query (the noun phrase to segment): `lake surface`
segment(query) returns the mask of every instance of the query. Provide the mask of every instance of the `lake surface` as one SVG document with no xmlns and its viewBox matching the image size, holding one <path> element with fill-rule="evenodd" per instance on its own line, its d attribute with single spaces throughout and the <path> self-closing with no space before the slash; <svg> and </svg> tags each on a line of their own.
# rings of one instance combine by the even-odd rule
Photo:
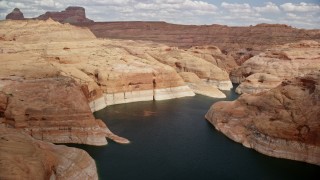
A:
<svg viewBox="0 0 320 180">
<path fill-rule="evenodd" d="M 320 179 L 320 167 L 301 162 L 274 158 L 263 155 L 251 149 L 246 148 L 239 144 L 232 141 L 219 132 L 209 123 L 205 120 L 204 116 L 209 108 L 213 103 L 222 100 L 197 95 L 197 96 L 177 99 L 153 102 L 140 102 L 110 106 L 93 114 L 98 118 L 103 119 L 110 129 L 116 134 L 127 138 L 132 142 L 127 145 L 116 144 L 110 140 L 107 146 L 99 147 L 83 145 L 71 145 L 85 150 L 95 159 L 98 169 L 99 179 L 118 180 L 124 180 L 128 179 L 137 180 L 168 180 L 191 179 L 201 180 L 214 179 Z M 232 100 L 238 97 L 232 90 L 224 100 Z"/>
</svg>

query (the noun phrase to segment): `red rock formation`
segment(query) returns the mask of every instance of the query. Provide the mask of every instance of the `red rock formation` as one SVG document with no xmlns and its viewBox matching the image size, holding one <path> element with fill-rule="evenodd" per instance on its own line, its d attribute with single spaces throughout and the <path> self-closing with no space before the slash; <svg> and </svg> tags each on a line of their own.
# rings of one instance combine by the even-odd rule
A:
<svg viewBox="0 0 320 180">
<path fill-rule="evenodd" d="M 233 83 L 240 83 L 245 78 L 252 74 L 259 73 L 264 73 L 273 75 L 280 78 L 280 80 L 289 79 L 298 76 L 303 76 L 303 75 L 317 71 L 320 69 L 320 43 L 315 41 L 307 40 L 309 41 L 303 41 L 292 43 L 290 43 L 270 49 L 258 55 L 253 57 L 247 61 L 239 67 L 235 69 L 230 73 L 230 77 Z"/>
<path fill-rule="evenodd" d="M 320 165 L 320 74 L 320 70 L 316 73 L 282 82 L 279 86 L 269 91 L 255 95 L 244 94 L 236 100 L 232 102 L 219 102 L 214 104 L 204 117 L 213 124 L 215 128 L 223 133 L 231 139 L 242 144 L 248 148 L 252 148 L 264 154 L 276 157 L 302 161 L 314 164 Z"/>
<path fill-rule="evenodd" d="M 6 16 L 6 19 L 19 20 L 24 20 L 24 16 L 22 12 L 21 12 L 19 8 L 14 8 L 14 10 Z"/>
<path fill-rule="evenodd" d="M 78 7 L 72 6 L 67 8 L 63 11 L 59 12 L 47 12 L 44 14 L 37 17 L 36 19 L 43 20 L 49 19 L 50 18 L 56 21 L 58 21 L 62 23 L 85 23 L 94 22 L 86 17 L 85 10 L 83 7 Z"/>
<path fill-rule="evenodd" d="M 256 94 L 262 92 L 268 91 L 271 89 L 276 87 L 280 84 L 282 80 L 276 76 L 270 74 L 262 73 L 256 73 L 249 76 L 243 81 L 241 83 L 236 89 L 236 92 L 239 94 L 245 93 L 252 94 Z"/>
<path fill-rule="evenodd" d="M 214 45 L 220 48 L 223 53 L 232 55 L 237 61 L 239 65 L 251 57 L 266 49 L 270 48 L 276 45 L 281 45 L 287 43 L 295 42 L 301 40 L 320 40 L 320 30 L 311 30 L 297 29 L 286 25 L 268 24 L 263 24 L 247 27 L 231 27 L 219 25 L 204 25 L 200 26 L 192 25 L 183 25 L 171 24 L 163 22 L 97 22 L 91 23 L 76 24 L 82 26 L 87 26 L 97 37 L 104 38 L 131 39 L 134 40 L 147 40 L 166 44 L 172 46 L 184 47 L 210 45 Z"/>
<path fill-rule="evenodd" d="M 83 150 L 62 145 L 55 145 L 51 143 L 36 140 L 24 132 L 10 128 L 5 128 L 0 122 L 0 179 L 74 179 L 98 179 L 95 161 Z"/>
<path fill-rule="evenodd" d="M 58 77 L 56 78 L 52 78 L 29 80 L 24 80 L 20 79 L 14 80 L 0 80 L 0 108 L 0 117 L 6 126 L 24 130 L 37 139 L 57 143 L 78 143 L 96 145 L 104 145 L 107 143 L 105 138 L 107 135 L 108 130 L 101 120 L 96 120 L 92 114 L 86 98 L 75 81 L 70 78 L 64 77 Z"/>
<path fill-rule="evenodd" d="M 264 50 L 274 46 L 294 42 L 301 40 L 315 40 L 320 41 L 320 30 L 311 30 L 297 29 L 286 25 L 278 24 L 259 24 L 255 26 L 243 27 L 231 27 L 223 25 L 184 25 L 172 24 L 164 22 L 137 21 L 125 22 L 95 22 L 85 17 L 85 9 L 81 7 L 68 7 L 65 11 L 57 12 L 48 12 L 36 18 L 37 19 L 46 19 L 50 18 L 63 23 L 71 23 L 79 26 L 83 26 L 87 27 L 99 38 L 129 39 L 132 40 L 145 40 L 179 47 L 188 48 L 192 46 L 214 45 L 220 48 L 224 54 L 228 54 L 234 57 L 238 64 L 241 64 L 251 57 L 258 54 Z"/>
</svg>

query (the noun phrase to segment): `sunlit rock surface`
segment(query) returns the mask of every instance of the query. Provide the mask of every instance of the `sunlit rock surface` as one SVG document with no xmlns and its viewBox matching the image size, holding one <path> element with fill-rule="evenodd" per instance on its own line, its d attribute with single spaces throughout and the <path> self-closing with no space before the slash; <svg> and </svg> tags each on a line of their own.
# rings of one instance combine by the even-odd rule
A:
<svg viewBox="0 0 320 180">
<path fill-rule="evenodd" d="M 320 165 L 320 118 L 320 73 L 318 69 L 318 72 L 301 77 L 285 81 L 272 90 L 255 95 L 245 94 L 241 96 L 236 100 L 232 102 L 222 101 L 214 104 L 210 109 L 205 116 L 208 121 L 214 125 L 216 129 L 220 131 L 233 140 L 240 143 L 249 148 L 252 148 L 264 154 L 271 156 L 307 162 L 310 163 Z"/>
<path fill-rule="evenodd" d="M 24 132 L 10 128 L 5 128 L 1 122 L 0 124 L 0 165 L 0 179 L 61 179 L 65 180 L 70 179 L 98 179 L 98 176 L 95 161 L 83 150 L 62 145 L 55 145 L 51 143 L 36 140 Z"/>
</svg>

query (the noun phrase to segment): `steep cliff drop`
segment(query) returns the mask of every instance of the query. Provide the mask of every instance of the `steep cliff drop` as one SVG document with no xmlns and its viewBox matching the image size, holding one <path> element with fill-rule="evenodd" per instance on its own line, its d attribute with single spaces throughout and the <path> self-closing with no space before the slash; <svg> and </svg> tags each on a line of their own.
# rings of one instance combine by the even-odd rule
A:
<svg viewBox="0 0 320 180">
<path fill-rule="evenodd" d="M 254 95 L 245 94 L 241 96 L 236 100 L 232 102 L 219 102 L 214 104 L 210 109 L 205 116 L 208 121 L 214 125 L 216 129 L 220 131 L 233 140 L 240 143 L 249 148 L 252 148 L 264 154 L 271 156 L 307 162 L 310 163 L 320 165 L 320 118 L 320 72 L 318 72 L 282 82 L 281 84 L 272 90 Z"/>
<path fill-rule="evenodd" d="M 3 127 L 3 123 L 0 123 L 0 175 L 0 179 L 78 179 L 90 179 L 97 180 L 98 176 L 95 161 L 83 150 L 62 145 L 57 145 L 47 142 L 36 140 L 24 132 L 10 128 Z"/>
</svg>

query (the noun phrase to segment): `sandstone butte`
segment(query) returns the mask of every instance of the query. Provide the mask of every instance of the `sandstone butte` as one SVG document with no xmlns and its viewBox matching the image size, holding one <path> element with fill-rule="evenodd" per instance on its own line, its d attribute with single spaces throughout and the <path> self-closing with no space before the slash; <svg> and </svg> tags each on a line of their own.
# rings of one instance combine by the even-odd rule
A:
<svg viewBox="0 0 320 180">
<path fill-rule="evenodd" d="M 6 19 L 19 20 L 24 20 L 24 16 L 22 12 L 21 12 L 19 8 L 14 8 L 13 11 L 6 16 Z"/>
<path fill-rule="evenodd" d="M 71 179 L 98 179 L 95 161 L 83 150 L 62 145 L 55 145 L 51 143 L 38 140 L 36 140 L 26 133 L 18 130 L 1 126 L 0 129 L 0 179 L 10 180 L 11 179 L 60 179 L 64 180 Z"/>
<path fill-rule="evenodd" d="M 277 45 L 282 45 L 288 43 L 296 42 L 302 40 L 313 40 L 320 41 L 320 30 L 308 30 L 295 28 L 281 24 L 259 24 L 255 26 L 243 27 L 229 27 L 229 26 L 213 24 L 214 25 L 184 25 L 172 24 L 164 22 L 144 22 L 140 21 L 118 22 L 94 22 L 86 18 L 84 8 L 80 7 L 68 7 L 65 11 L 57 12 L 48 12 L 35 18 L 42 19 L 46 19 L 51 18 L 60 22 L 68 22 L 78 26 L 82 26 L 87 27 L 99 38 L 125 39 L 130 40 L 140 40 L 151 41 L 181 48 L 189 48 L 193 46 L 213 45 L 218 47 L 225 54 L 234 57 L 238 64 L 241 64 L 251 57 L 260 53 Z"/>
<path fill-rule="evenodd" d="M 280 84 L 282 80 L 289 79 L 294 77 L 303 76 L 309 73 L 317 72 L 320 68 L 320 43 L 315 41 L 307 40 L 305 41 L 300 41 L 295 43 L 291 43 L 267 50 L 260 54 L 251 58 L 244 63 L 240 66 L 231 71 L 230 76 L 231 80 L 235 83 L 241 83 L 237 90 L 238 93 L 258 93 L 262 91 L 266 91 L 270 89 L 275 87 Z"/>
<path fill-rule="evenodd" d="M 320 110 L 320 71 L 289 80 L 284 81 L 278 86 L 269 91 L 260 93 L 255 95 L 245 94 L 241 95 L 237 100 L 231 102 L 221 101 L 212 106 L 205 116 L 207 120 L 215 126 L 215 128 L 223 133 L 231 139 L 242 144 L 246 147 L 254 149 L 261 153 L 271 156 L 307 162 L 313 164 L 320 165 Z"/>
<path fill-rule="evenodd" d="M 12 21 L 14 20 L 0 21 L 0 37 L 1 41 L 0 48 L 0 119 L 6 126 L 24 130 L 37 139 L 57 143 L 80 143 L 94 145 L 103 145 L 107 143 L 105 137 L 109 137 L 117 142 L 128 143 L 129 141 L 113 134 L 101 120 L 96 120 L 91 113 L 109 105 L 139 101 L 168 99 L 194 95 L 193 91 L 188 87 L 177 72 L 194 72 L 194 76 L 198 77 L 202 83 L 212 87 L 210 96 L 221 97 L 221 93 L 216 87 L 229 90 L 232 86 L 226 71 L 213 64 L 218 62 L 220 66 L 229 66 L 220 59 L 226 57 L 215 47 L 196 47 L 207 54 L 213 53 L 212 58 L 201 58 L 198 51 L 194 53 L 194 49 L 186 50 L 156 44 L 149 42 L 139 42 L 119 40 L 98 39 L 86 28 L 77 27 L 67 24 L 63 24 L 49 19 L 45 21 L 36 20 Z M 214 58 L 219 56 L 219 60 Z"/>
</svg>

